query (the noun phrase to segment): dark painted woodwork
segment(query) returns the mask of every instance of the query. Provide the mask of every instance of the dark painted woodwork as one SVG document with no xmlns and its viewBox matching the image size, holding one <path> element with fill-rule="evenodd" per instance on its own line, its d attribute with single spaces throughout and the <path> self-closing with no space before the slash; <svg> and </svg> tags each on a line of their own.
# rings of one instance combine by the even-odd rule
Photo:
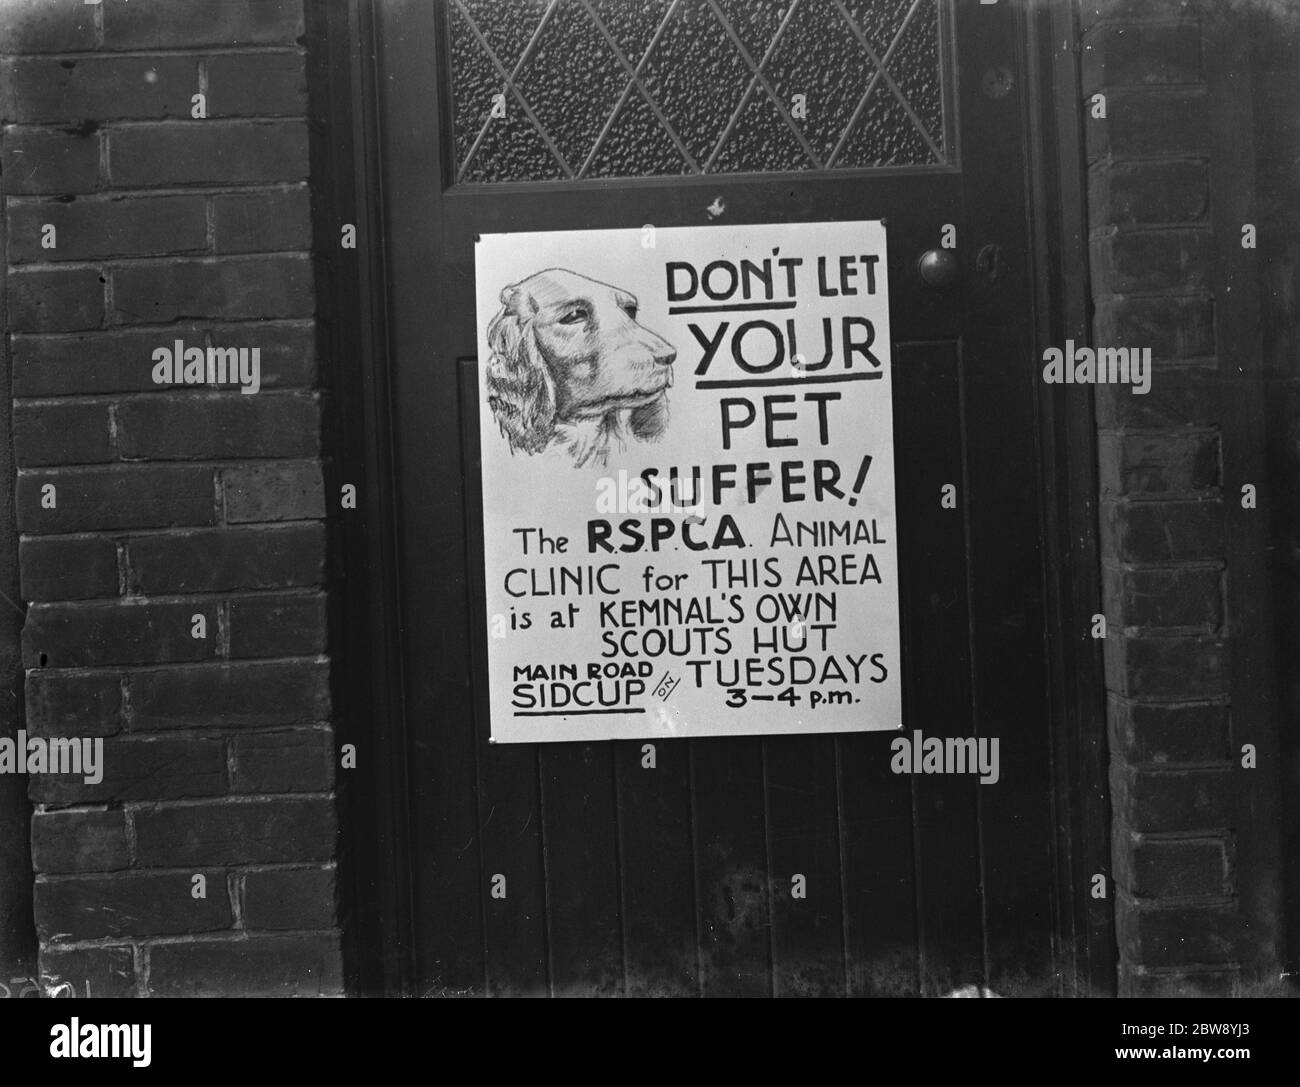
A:
<svg viewBox="0 0 1300 1087">
<path fill-rule="evenodd" d="M 402 702 L 374 722 L 395 767 L 374 805 L 405 837 L 387 877 L 409 891 L 410 919 L 390 909 L 384 947 L 411 945 L 411 980 L 389 983 L 416 993 L 530 994 L 871 995 L 933 994 L 976 981 L 1015 991 L 1057 992 L 1065 959 L 1083 987 L 1101 970 L 1060 935 L 1077 910 L 1075 872 L 1078 830 L 1054 805 L 1069 774 L 1053 742 L 1074 734 L 1072 756 L 1095 773 L 1100 762 L 1060 718 L 1060 689 L 1079 675 L 1078 649 L 1049 648 L 1043 631 L 1073 613 L 1061 596 L 1095 587 L 1094 570 L 1064 585 L 1052 556 L 1088 515 L 1060 464 L 1042 460 L 1041 340 L 1072 321 L 1081 301 L 1064 289 L 1045 294 L 1046 233 L 1043 186 L 1059 184 L 1066 167 L 1030 155 L 1031 118 L 1046 111 L 1029 72 L 1027 17 L 1008 5 L 957 5 L 949 78 L 956 78 L 961 159 L 954 169 L 452 186 L 439 10 L 423 0 L 359 1 L 376 54 L 361 65 L 353 100 L 378 114 L 365 193 L 384 230 L 374 249 L 383 288 L 370 290 L 386 332 L 364 356 L 394 415 L 362 426 L 376 451 L 392 453 L 396 566 L 390 592 L 401 617 L 369 616 L 385 647 L 399 655 Z M 888 734 L 655 741 L 657 768 L 643 769 L 641 742 L 499 746 L 487 743 L 481 523 L 475 364 L 473 237 L 494 231 L 709 224 L 706 208 L 722 194 L 728 223 L 887 219 L 889 236 L 905 726 L 927 734 L 999 737 L 1002 780 L 893 775 Z M 950 222 L 958 229 L 959 282 L 941 290 L 923 285 L 915 264 Z M 958 509 L 940 508 L 942 484 L 958 485 Z M 790 898 L 793 874 L 807 877 L 808 899 Z M 507 897 L 490 896 L 495 875 L 506 876 Z"/>
</svg>

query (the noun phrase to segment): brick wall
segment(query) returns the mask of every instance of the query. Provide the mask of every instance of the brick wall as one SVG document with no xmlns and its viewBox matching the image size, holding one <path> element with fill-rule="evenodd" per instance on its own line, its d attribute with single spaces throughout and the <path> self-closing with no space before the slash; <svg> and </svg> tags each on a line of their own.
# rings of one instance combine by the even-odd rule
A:
<svg viewBox="0 0 1300 1087">
<path fill-rule="evenodd" d="M 7 234 L 7 280 L 22 597 L 29 607 L 22 642 L 29 734 L 103 737 L 104 781 L 41 774 L 30 779 L 36 917 L 42 971 L 95 994 L 328 993 L 341 991 L 341 955 L 335 905 L 336 821 L 325 594 L 326 544 L 308 152 L 303 0 L 10 0 L 0 6 L 0 149 Z M 262 390 L 154 384 L 152 352 L 179 339 L 189 346 L 260 347 Z M 193 95 L 206 95 L 207 118 L 193 117 Z M 55 227 L 56 249 L 41 245 L 46 224 Z M 206 899 L 193 896 L 196 875 L 206 877 Z"/>
<path fill-rule="evenodd" d="M 1255 142 L 1259 152 L 1257 217 L 1258 221 L 1264 358 L 1270 390 L 1267 424 L 1270 472 L 1277 491 L 1271 528 L 1275 566 L 1272 587 L 1278 601 L 1276 630 L 1279 661 L 1294 662 L 1300 654 L 1300 299 L 1297 295 L 1297 271 L 1300 260 L 1300 104 L 1300 8 L 1276 8 L 1260 22 L 1263 32 L 1256 33 L 1255 80 Z M 1284 857 L 1300 857 L 1300 676 L 1293 665 L 1279 668 L 1283 703 L 1282 755 L 1284 802 L 1281 808 Z M 1300 920 L 1300 863 L 1297 859 L 1286 870 L 1286 917 Z M 1286 970 L 1300 977 L 1300 923 L 1288 926 Z"/>
<path fill-rule="evenodd" d="M 1249 291 L 1228 292 L 1224 274 L 1252 268 L 1253 254 L 1241 250 L 1236 202 L 1250 193 L 1229 192 L 1221 179 L 1234 167 L 1221 120 L 1223 89 L 1214 83 L 1213 64 L 1227 65 L 1217 21 L 1186 0 L 1093 0 L 1084 4 L 1083 87 L 1085 99 L 1094 344 L 1152 348 L 1155 361 L 1150 393 L 1136 396 L 1125 385 L 1096 386 L 1104 605 L 1109 627 L 1105 653 L 1111 752 L 1112 856 L 1121 995 L 1239 993 L 1259 980 L 1270 956 L 1268 925 L 1254 920 L 1277 873 L 1260 871 L 1270 812 L 1251 813 L 1252 791 L 1269 779 L 1241 766 L 1241 746 L 1273 728 L 1241 660 L 1259 635 L 1241 601 L 1256 560 L 1243 545 L 1242 519 L 1266 514 L 1241 508 L 1240 484 L 1252 480 L 1267 493 L 1263 478 L 1237 472 L 1258 439 L 1242 426 L 1257 388 L 1229 351 L 1250 350 L 1233 339 L 1249 305 Z M 1092 117 L 1092 94 L 1105 94 L 1106 118 Z"/>
</svg>

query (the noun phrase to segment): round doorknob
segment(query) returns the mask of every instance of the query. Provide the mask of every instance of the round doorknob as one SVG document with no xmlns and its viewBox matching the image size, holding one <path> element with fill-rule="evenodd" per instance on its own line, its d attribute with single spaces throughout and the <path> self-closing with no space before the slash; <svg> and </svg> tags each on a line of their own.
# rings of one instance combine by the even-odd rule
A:
<svg viewBox="0 0 1300 1087">
<path fill-rule="evenodd" d="M 959 275 L 959 263 L 953 251 L 945 249 L 930 249 L 922 254 L 917 265 L 919 274 L 923 282 L 930 287 L 941 288 L 949 286 L 956 282 Z"/>
</svg>

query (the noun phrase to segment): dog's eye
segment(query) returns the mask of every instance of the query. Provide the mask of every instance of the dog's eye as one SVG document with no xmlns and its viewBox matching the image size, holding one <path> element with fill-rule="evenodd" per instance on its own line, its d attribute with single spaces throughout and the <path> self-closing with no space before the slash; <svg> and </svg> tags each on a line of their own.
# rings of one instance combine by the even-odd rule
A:
<svg viewBox="0 0 1300 1087">
<path fill-rule="evenodd" d="M 575 324 L 583 322 L 587 319 L 587 312 L 581 308 L 576 308 L 566 312 L 559 320 L 559 323 L 566 324 Z"/>
<path fill-rule="evenodd" d="M 635 320 L 638 312 L 638 307 L 634 304 L 629 304 L 622 307 L 630 318 Z"/>
</svg>

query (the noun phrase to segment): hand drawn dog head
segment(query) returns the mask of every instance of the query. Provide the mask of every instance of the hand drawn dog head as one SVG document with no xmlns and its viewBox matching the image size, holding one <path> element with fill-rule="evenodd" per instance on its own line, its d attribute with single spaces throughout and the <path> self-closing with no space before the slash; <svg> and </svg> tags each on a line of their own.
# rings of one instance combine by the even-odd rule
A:
<svg viewBox="0 0 1300 1087">
<path fill-rule="evenodd" d="M 621 441 L 627 433 L 640 440 L 656 440 L 667 426 L 667 398 L 676 352 L 672 345 L 636 321 L 637 301 L 631 293 L 570 271 L 553 267 L 506 287 L 500 294 L 501 307 L 486 331 L 491 352 L 486 372 L 489 404 L 511 449 L 536 454 L 558 442 L 571 454 L 577 467 L 590 461 L 603 465 L 615 440 Z"/>
</svg>

